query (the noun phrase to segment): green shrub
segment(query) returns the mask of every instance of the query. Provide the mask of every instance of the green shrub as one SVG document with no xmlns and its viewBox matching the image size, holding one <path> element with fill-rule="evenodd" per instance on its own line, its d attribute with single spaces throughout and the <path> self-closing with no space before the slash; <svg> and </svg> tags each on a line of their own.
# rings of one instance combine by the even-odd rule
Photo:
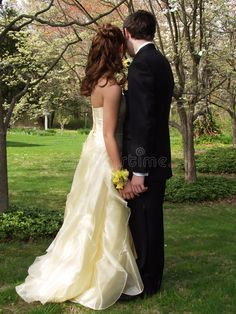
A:
<svg viewBox="0 0 236 314">
<path fill-rule="evenodd" d="M 223 173 L 236 174 L 236 150 L 232 147 L 217 147 L 219 148 L 214 148 L 207 151 L 203 153 L 195 155 L 196 165 L 197 171 L 201 173 L 212 173 L 219 174 Z M 175 169 L 183 171 L 184 169 L 184 161 L 180 160 L 177 165 Z"/>
<path fill-rule="evenodd" d="M 217 135 L 221 134 L 220 126 L 219 125 L 216 121 L 215 116 L 210 108 L 208 107 L 204 115 L 199 115 L 195 121 L 194 122 L 194 135 L 198 138 L 205 135 L 205 136 L 209 136 L 213 137 Z"/>
<path fill-rule="evenodd" d="M 38 208 L 24 209 L 11 208 L 11 210 L 4 213 L 0 215 L 0 239 L 10 239 L 26 240 L 38 238 L 44 238 L 51 237 L 55 236 L 59 229 L 62 223 L 64 214 L 57 211 L 37 209 Z"/>
<path fill-rule="evenodd" d="M 88 116 L 86 124 L 84 118 L 82 118 L 72 117 L 67 125 L 65 125 L 65 129 L 68 130 L 76 130 L 80 128 L 84 129 L 86 125 L 87 128 L 90 128 L 92 125 L 92 118 L 89 116 Z M 53 124 L 53 128 L 57 128 L 60 129 L 60 125 L 56 118 L 55 117 Z"/>
<path fill-rule="evenodd" d="M 9 132 L 14 133 L 22 133 L 31 135 L 44 136 L 51 136 L 56 134 L 56 130 L 54 129 L 50 129 L 46 130 L 35 128 L 13 128 L 9 130 Z"/>
<path fill-rule="evenodd" d="M 233 147 L 229 147 L 225 148 L 221 147 L 222 148 L 215 148 L 210 150 L 203 154 L 197 155 L 196 156 L 196 163 L 197 169 L 199 172 L 206 173 L 232 173 L 236 174 L 236 151 Z"/>
<path fill-rule="evenodd" d="M 88 135 L 90 133 L 91 129 L 87 128 L 82 128 L 77 130 L 78 134 L 84 134 Z"/>
<path fill-rule="evenodd" d="M 231 144 L 233 140 L 232 137 L 232 135 L 228 134 L 220 134 L 213 136 L 209 136 L 203 135 L 195 139 L 195 143 L 198 144 L 213 143 L 218 142 L 222 144 Z"/>
<path fill-rule="evenodd" d="M 195 183 L 186 183 L 183 177 L 173 177 L 167 181 L 165 200 L 167 201 L 180 203 L 183 202 L 188 202 L 211 201 L 221 199 L 235 195 L 236 195 L 236 180 L 228 179 L 220 177 L 199 177 Z"/>
</svg>

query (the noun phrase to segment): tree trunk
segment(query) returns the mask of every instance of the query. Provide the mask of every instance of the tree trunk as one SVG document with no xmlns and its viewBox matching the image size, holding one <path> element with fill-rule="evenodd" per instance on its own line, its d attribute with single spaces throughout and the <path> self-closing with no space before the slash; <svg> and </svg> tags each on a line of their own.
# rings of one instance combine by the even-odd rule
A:
<svg viewBox="0 0 236 314">
<path fill-rule="evenodd" d="M 55 115 L 55 111 L 51 112 L 51 113 L 49 121 L 49 128 L 53 128 L 53 124 Z"/>
<path fill-rule="evenodd" d="M 196 173 L 195 152 L 194 147 L 194 138 L 193 121 L 192 116 L 187 116 L 185 111 L 183 110 L 182 110 L 178 112 L 181 116 L 180 118 L 182 131 L 182 135 L 183 149 L 184 158 L 185 180 L 188 182 L 196 182 L 197 178 Z"/>
<path fill-rule="evenodd" d="M 196 182 L 197 177 L 196 176 L 196 169 L 195 158 L 194 139 L 194 134 L 193 125 L 192 121 L 188 121 L 187 130 L 187 144 L 184 150 L 185 154 L 186 165 L 185 172 L 185 177 L 186 181 L 191 182 Z"/>
<path fill-rule="evenodd" d="M 233 146 L 236 150 L 236 115 L 234 112 L 232 119 L 232 130 L 233 132 L 232 131 L 233 135 Z"/>
<path fill-rule="evenodd" d="M 189 116 L 186 122 L 188 122 L 186 124 L 182 125 L 182 139 L 183 143 L 184 159 L 184 168 L 185 180 L 188 182 L 196 182 L 197 178 L 196 171 L 195 154 L 194 145 L 194 138 L 193 123 L 191 118 L 189 121 Z"/>
<path fill-rule="evenodd" d="M 60 128 L 61 132 L 64 132 L 64 125 L 66 125 L 62 122 L 60 122 Z"/>
<path fill-rule="evenodd" d="M 4 130 L 0 130 L 0 213 L 1 213 L 7 209 L 9 204 L 8 203 L 8 184 L 7 165 L 7 158 L 6 139 L 6 133 Z"/>
<path fill-rule="evenodd" d="M 41 130 L 42 129 L 44 128 L 44 118 L 43 117 L 39 117 L 37 120 L 38 124 Z"/>
</svg>

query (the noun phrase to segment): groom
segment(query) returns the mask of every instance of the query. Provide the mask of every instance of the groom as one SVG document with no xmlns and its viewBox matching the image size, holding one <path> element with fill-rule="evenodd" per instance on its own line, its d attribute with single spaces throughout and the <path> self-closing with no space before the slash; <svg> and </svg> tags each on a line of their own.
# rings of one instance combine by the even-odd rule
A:
<svg viewBox="0 0 236 314">
<path fill-rule="evenodd" d="M 124 23 L 124 34 L 126 39 L 128 52 L 134 58 L 128 73 L 128 90 L 126 94 L 127 110 L 124 132 L 123 155 L 124 167 L 130 171 L 131 175 L 130 179 L 122 193 L 123 198 L 128 199 L 128 204 L 131 210 L 130 227 L 138 257 L 137 262 L 144 285 L 144 291 L 142 295 L 152 295 L 160 289 L 162 280 L 164 261 L 163 203 L 166 181 L 172 176 L 169 129 L 168 123 L 170 108 L 174 85 L 173 76 L 169 62 L 155 47 L 153 40 L 156 29 L 156 20 L 153 14 L 146 11 L 140 10 L 128 16 Z M 130 296 L 122 295 L 123 300 L 130 300 Z"/>
</svg>

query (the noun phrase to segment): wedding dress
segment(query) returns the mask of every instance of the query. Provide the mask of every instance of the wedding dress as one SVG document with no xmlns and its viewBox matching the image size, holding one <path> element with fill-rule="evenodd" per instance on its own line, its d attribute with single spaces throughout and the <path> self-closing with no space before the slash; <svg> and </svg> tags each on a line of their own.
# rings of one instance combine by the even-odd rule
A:
<svg viewBox="0 0 236 314">
<path fill-rule="evenodd" d="M 67 300 L 98 310 L 107 308 L 116 302 L 122 293 L 129 295 L 135 295 L 141 293 L 143 289 L 143 284 L 135 260 L 135 251 L 128 225 L 130 210 L 113 185 L 111 179 L 111 168 L 103 137 L 103 107 L 93 108 L 93 127 L 83 147 L 79 163 L 76 168 L 70 192 L 67 197 L 63 224 L 55 238 L 46 251 L 46 255 L 38 256 L 28 270 L 28 275 L 24 283 L 16 287 L 17 293 L 27 302 L 39 301 L 43 304 L 47 302 L 63 302 Z M 119 145 L 122 144 L 122 132 L 125 110 L 125 101 L 121 102 L 118 125 L 116 134 Z"/>
</svg>

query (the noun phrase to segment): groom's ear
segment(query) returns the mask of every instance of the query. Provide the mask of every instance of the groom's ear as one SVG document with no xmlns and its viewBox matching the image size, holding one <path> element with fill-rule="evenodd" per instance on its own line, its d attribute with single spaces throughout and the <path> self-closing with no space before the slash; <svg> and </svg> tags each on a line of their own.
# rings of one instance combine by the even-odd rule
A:
<svg viewBox="0 0 236 314">
<path fill-rule="evenodd" d="M 127 39 L 131 38 L 131 36 L 127 29 L 128 28 L 125 28 L 123 29 L 124 37 Z"/>
</svg>

